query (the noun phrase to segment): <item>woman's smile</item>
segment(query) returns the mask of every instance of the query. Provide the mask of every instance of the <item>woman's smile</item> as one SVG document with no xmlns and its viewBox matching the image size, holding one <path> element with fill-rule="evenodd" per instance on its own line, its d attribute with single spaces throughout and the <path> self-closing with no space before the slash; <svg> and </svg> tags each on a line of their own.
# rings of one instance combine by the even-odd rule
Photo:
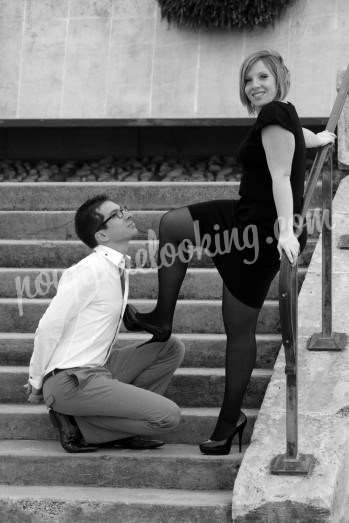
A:
<svg viewBox="0 0 349 523">
<path fill-rule="evenodd" d="M 257 109 L 274 100 L 277 92 L 276 83 L 274 76 L 262 60 L 258 60 L 248 71 L 245 78 L 245 91 L 246 95 L 250 101 Z"/>
</svg>

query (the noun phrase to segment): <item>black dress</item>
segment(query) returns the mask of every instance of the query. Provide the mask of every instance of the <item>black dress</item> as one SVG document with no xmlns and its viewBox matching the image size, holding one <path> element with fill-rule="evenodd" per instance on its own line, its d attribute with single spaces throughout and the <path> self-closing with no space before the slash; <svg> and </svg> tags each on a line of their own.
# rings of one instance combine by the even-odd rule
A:
<svg viewBox="0 0 349 523">
<path fill-rule="evenodd" d="M 262 107 L 255 122 L 239 149 L 237 159 L 242 164 L 243 172 L 239 193 L 240 200 L 215 200 L 189 205 L 188 207 L 194 222 L 196 241 L 207 248 L 226 286 L 235 297 L 247 305 L 256 308 L 261 308 L 271 283 L 280 268 L 279 254 L 277 248 L 278 229 L 276 225 L 277 214 L 272 191 L 272 182 L 261 137 L 261 130 L 267 125 L 278 125 L 293 133 L 295 140 L 295 146 L 290 179 L 293 194 L 294 214 L 300 214 L 302 208 L 305 174 L 305 145 L 302 128 L 295 107 L 290 103 L 273 101 Z M 299 239 L 302 252 L 306 242 L 306 230 L 303 226 L 303 231 Z"/>
</svg>

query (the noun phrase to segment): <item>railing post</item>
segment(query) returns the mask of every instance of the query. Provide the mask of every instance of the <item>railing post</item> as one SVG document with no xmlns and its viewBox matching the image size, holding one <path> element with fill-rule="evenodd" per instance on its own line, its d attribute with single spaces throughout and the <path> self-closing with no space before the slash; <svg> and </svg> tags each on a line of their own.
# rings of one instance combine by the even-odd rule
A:
<svg viewBox="0 0 349 523">
<path fill-rule="evenodd" d="M 333 332 L 332 329 L 332 156 L 331 158 L 329 174 L 322 170 L 322 202 L 323 206 L 322 213 L 322 306 L 322 332 L 313 334 L 308 341 L 307 346 L 308 350 L 313 351 L 339 351 L 345 348 L 347 341 L 347 335 L 344 333 Z M 332 147 L 329 150 L 329 154 L 332 155 Z"/>
<path fill-rule="evenodd" d="M 297 378 L 298 338 L 298 270 L 297 265 L 291 266 L 284 253 L 281 264 L 279 290 L 280 318 L 282 329 L 282 336 L 285 353 L 286 364 L 285 368 L 286 378 L 286 453 L 275 456 L 271 462 L 270 467 L 271 474 L 306 475 L 311 473 L 315 464 L 315 457 L 309 454 L 298 454 L 298 388 Z"/>
</svg>

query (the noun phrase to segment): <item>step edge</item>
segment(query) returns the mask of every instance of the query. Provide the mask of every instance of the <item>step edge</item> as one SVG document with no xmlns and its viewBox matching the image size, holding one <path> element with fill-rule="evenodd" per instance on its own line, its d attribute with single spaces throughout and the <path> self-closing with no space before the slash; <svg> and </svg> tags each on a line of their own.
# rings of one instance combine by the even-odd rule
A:
<svg viewBox="0 0 349 523">
<path fill-rule="evenodd" d="M 171 459 L 186 458 L 204 460 L 210 461 L 216 459 L 219 461 L 240 461 L 249 445 L 250 444 L 243 444 L 241 454 L 238 450 L 238 444 L 232 444 L 232 451 L 229 455 L 211 456 L 206 456 L 200 453 L 196 444 L 168 443 L 165 446 L 158 449 L 146 450 L 120 449 L 100 449 L 97 453 L 75 454 L 63 453 L 58 441 L 54 440 L 9 439 L 7 440 L 0 440 L 0 457 L 15 455 L 19 457 L 41 458 L 45 456 L 49 459 L 58 457 L 64 460 L 97 460 L 106 455 L 110 458 L 128 458 L 133 459 L 136 457 L 140 459 Z"/>
<path fill-rule="evenodd" d="M 231 491 L 227 490 L 206 490 L 139 488 L 97 487 L 71 485 L 68 490 L 66 485 L 54 485 L 50 486 L 38 485 L 21 486 L 13 485 L 0 484 L 0 500 L 22 500 L 26 498 L 41 500 L 47 499 L 62 500 L 66 499 L 70 501 L 78 500 L 78 502 L 88 501 L 95 502 L 100 498 L 103 503 L 103 495 L 105 500 L 109 505 L 117 497 L 116 504 L 130 497 L 130 503 L 135 504 L 163 505 L 166 500 L 169 506 L 171 502 L 177 505 L 182 505 L 191 506 L 189 498 L 183 504 L 183 498 L 191 497 L 195 498 L 196 502 L 200 502 L 200 506 L 210 506 L 212 503 L 205 503 L 205 499 L 212 500 L 213 505 L 222 504 L 231 504 Z M 141 494 L 145 495 L 147 499 L 141 500 Z M 132 498 L 138 498 L 134 503 L 132 502 Z"/>
<path fill-rule="evenodd" d="M 175 371 L 174 376 L 216 376 L 223 377 L 225 373 L 224 367 L 181 367 Z M 28 374 L 29 366 L 14 366 L 0 365 L 0 374 Z M 254 368 L 252 372 L 252 377 L 269 377 L 273 374 L 273 369 Z"/>
<path fill-rule="evenodd" d="M 20 414 L 24 415 L 29 414 L 33 416 L 47 414 L 47 406 L 43 403 L 35 405 L 28 403 L 0 403 L 0 414 L 10 414 L 15 415 Z M 182 416 L 191 416 L 200 418 L 208 416 L 217 416 L 220 410 L 220 407 L 182 407 L 181 412 Z M 244 408 L 242 409 L 248 418 L 253 418 L 258 415 L 259 409 L 255 408 Z"/>
</svg>

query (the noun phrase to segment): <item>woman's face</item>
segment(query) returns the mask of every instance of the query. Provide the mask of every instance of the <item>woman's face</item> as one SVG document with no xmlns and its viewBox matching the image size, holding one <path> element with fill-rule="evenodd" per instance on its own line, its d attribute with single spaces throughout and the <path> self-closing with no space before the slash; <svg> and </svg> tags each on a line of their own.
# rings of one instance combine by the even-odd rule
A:
<svg viewBox="0 0 349 523">
<path fill-rule="evenodd" d="M 253 64 L 246 74 L 245 79 L 245 93 L 250 102 L 256 109 L 257 113 L 260 111 L 261 107 L 274 100 L 276 96 L 277 90 L 276 82 L 273 74 L 272 73 L 262 60 L 259 60 Z"/>
</svg>

